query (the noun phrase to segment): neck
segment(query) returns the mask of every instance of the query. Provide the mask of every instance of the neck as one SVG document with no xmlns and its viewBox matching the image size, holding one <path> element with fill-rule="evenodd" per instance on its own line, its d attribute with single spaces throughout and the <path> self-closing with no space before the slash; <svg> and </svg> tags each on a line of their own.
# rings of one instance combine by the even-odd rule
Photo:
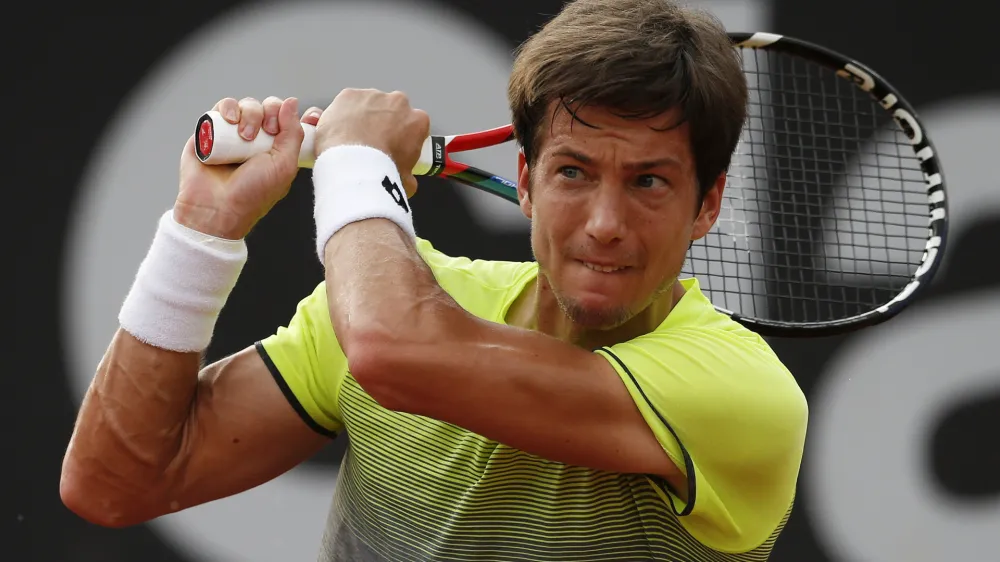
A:
<svg viewBox="0 0 1000 562">
<path fill-rule="evenodd" d="M 651 331 L 661 324 L 686 291 L 677 280 L 640 312 L 621 325 L 607 329 L 598 329 L 583 327 L 573 322 L 559 305 L 558 301 L 542 275 L 523 289 L 521 294 L 512 305 L 507 315 L 508 324 L 541 332 L 577 346 L 588 350 L 624 342 Z"/>
</svg>

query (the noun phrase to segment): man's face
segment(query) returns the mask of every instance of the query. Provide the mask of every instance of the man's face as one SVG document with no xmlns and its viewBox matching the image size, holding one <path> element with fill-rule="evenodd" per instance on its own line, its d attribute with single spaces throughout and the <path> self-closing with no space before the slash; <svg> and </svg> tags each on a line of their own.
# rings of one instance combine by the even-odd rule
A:
<svg viewBox="0 0 1000 562">
<path fill-rule="evenodd" d="M 577 112 L 580 120 L 594 127 L 573 120 L 566 110 L 556 112 L 551 123 L 546 123 L 538 140 L 536 161 L 530 169 L 522 167 L 519 174 L 519 192 L 522 210 L 531 221 L 531 243 L 540 271 L 539 284 L 551 290 L 561 308 L 577 326 L 588 329 L 616 328 L 646 308 L 664 291 L 671 288 L 681 270 L 690 242 L 705 235 L 717 218 L 725 176 L 721 174 L 701 205 L 687 124 L 665 130 L 678 121 L 674 112 L 646 120 L 624 119 L 603 108 L 592 107 Z"/>
</svg>

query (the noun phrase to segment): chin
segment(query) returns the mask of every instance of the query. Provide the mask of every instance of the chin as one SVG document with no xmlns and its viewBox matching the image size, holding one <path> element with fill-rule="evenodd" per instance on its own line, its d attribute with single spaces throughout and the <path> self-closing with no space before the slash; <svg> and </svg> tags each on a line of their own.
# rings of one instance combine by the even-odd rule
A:
<svg viewBox="0 0 1000 562">
<path fill-rule="evenodd" d="M 566 315 L 575 325 L 585 329 L 598 330 L 608 330 L 616 328 L 627 322 L 633 315 L 627 307 L 619 306 L 599 306 L 589 305 L 570 299 L 564 301 L 560 300 L 561 307 Z"/>
</svg>

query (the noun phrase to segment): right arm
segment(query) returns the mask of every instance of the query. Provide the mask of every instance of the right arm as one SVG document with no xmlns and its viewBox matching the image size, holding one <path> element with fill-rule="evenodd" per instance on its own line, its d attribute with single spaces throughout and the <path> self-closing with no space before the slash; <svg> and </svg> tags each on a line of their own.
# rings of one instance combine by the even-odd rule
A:
<svg viewBox="0 0 1000 562">
<path fill-rule="evenodd" d="M 60 492 L 65 505 L 88 521 L 110 527 L 128 526 L 251 488 L 276 477 L 312 455 L 330 440 L 303 422 L 279 388 L 263 358 L 251 347 L 201 369 L 202 351 L 170 351 L 194 348 L 147 344 L 124 329 L 117 330 L 84 399 L 63 463 Z M 297 163 L 302 137 L 295 101 L 270 98 L 263 103 L 248 98 L 239 102 L 227 98 L 215 106 L 227 119 L 249 129 L 248 140 L 261 129 L 276 135 L 273 149 L 238 166 L 203 166 L 195 157 L 192 137 L 181 156 L 180 191 L 172 214 L 177 223 L 211 237 L 239 241 L 286 193 L 298 169 Z M 157 313 L 140 318 L 171 322 Z"/>
</svg>

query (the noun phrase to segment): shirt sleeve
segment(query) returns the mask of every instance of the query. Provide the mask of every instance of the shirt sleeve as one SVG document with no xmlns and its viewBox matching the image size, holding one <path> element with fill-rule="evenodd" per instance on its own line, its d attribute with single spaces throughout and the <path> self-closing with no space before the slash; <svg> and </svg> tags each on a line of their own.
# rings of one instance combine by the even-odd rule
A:
<svg viewBox="0 0 1000 562">
<path fill-rule="evenodd" d="M 597 350 L 616 369 L 644 418 L 670 458 L 687 477 L 686 502 L 668 488 L 661 478 L 651 476 L 647 479 L 664 501 L 671 505 L 690 534 L 709 547 L 726 552 L 746 552 L 764 543 L 782 523 L 793 501 L 803 449 L 808 414 L 805 397 L 791 374 L 759 336 L 747 331 L 692 327 L 650 333 L 627 342 Z"/>
<path fill-rule="evenodd" d="M 287 326 L 279 327 L 275 333 L 257 343 L 256 347 L 285 396 L 306 424 L 319 433 L 333 438 L 344 428 L 339 405 L 339 393 L 342 382 L 347 372 L 347 360 L 334 334 L 328 310 L 325 283 L 320 283 L 312 293 L 298 303 L 296 310 Z"/>
</svg>

